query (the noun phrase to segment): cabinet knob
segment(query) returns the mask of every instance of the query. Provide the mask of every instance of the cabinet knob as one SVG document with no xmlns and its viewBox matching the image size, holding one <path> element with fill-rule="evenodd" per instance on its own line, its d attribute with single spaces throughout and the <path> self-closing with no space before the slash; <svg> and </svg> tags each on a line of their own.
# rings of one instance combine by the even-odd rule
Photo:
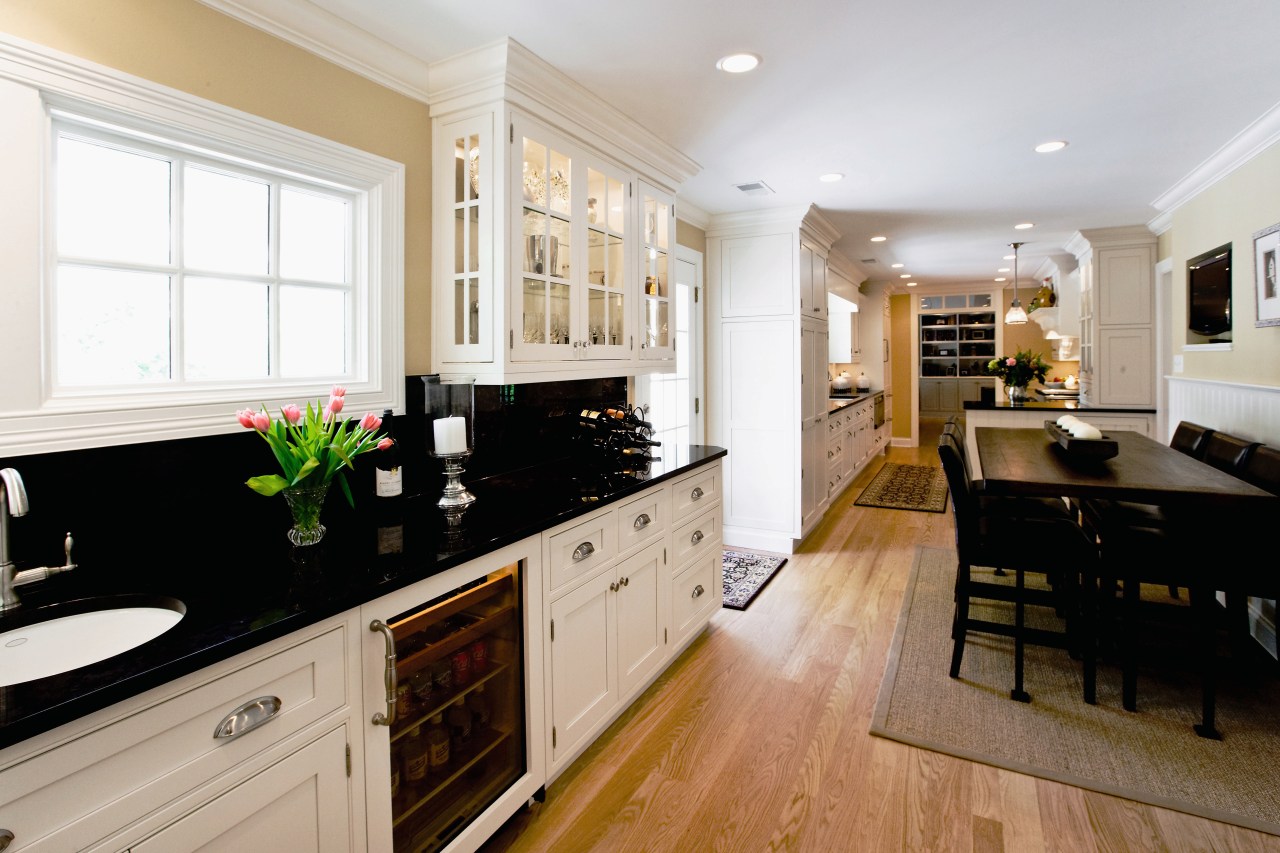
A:
<svg viewBox="0 0 1280 853">
<path fill-rule="evenodd" d="M 698 597 L 702 595 L 705 591 L 704 587 L 700 583 L 693 588 L 691 597 L 696 599 Z"/>
<path fill-rule="evenodd" d="M 622 577 L 619 581 L 620 586 L 624 587 L 629 585 L 629 577 Z"/>
<path fill-rule="evenodd" d="M 593 554 L 595 550 L 594 546 L 591 542 L 587 541 L 578 545 L 571 554 L 573 562 L 578 562 L 583 560 Z"/>
<path fill-rule="evenodd" d="M 651 519 L 649 515 L 645 513 L 642 513 L 637 516 L 633 524 L 633 528 L 636 530 L 642 529 L 651 523 Z"/>
<path fill-rule="evenodd" d="M 703 490 L 699 487 L 695 487 L 690 494 L 690 500 L 695 501 L 701 499 L 704 495 Z"/>
<path fill-rule="evenodd" d="M 610 591 L 615 592 L 619 589 L 619 584 L 616 582 L 611 582 L 609 587 Z"/>
<path fill-rule="evenodd" d="M 6 829 L 0 829 L 0 851 L 6 850 L 15 838 L 14 834 L 10 831 Z"/>
<path fill-rule="evenodd" d="M 691 543 L 696 545 L 702 541 L 705 537 L 701 530 L 695 530 L 691 536 Z"/>
</svg>

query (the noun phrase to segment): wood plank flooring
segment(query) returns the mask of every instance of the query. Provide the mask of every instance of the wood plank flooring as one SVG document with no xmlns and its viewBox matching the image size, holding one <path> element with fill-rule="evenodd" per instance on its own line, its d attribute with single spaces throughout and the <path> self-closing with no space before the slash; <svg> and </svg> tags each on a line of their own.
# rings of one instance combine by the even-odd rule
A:
<svg viewBox="0 0 1280 853">
<path fill-rule="evenodd" d="M 854 500 L 882 463 L 876 460 L 840 498 L 835 508 L 746 611 L 720 610 L 708 629 L 606 733 L 547 789 L 547 800 L 517 814 L 484 846 L 483 851 L 982 851 L 1280 851 L 1280 838 L 874 738 L 867 732 L 916 546 L 954 547 L 951 511 L 942 514 L 853 507 Z M 920 448 L 890 448 L 886 461 L 936 465 L 936 423 L 922 434 Z"/>
</svg>

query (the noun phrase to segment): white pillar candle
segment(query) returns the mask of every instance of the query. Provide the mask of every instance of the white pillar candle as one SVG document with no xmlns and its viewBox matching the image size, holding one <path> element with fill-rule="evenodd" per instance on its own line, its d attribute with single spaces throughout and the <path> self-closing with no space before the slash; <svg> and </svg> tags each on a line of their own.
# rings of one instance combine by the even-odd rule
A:
<svg viewBox="0 0 1280 853">
<path fill-rule="evenodd" d="M 1094 426 L 1080 420 L 1070 428 L 1069 431 L 1073 437 L 1081 439 L 1098 439 L 1102 437 L 1102 433 Z"/>
<path fill-rule="evenodd" d="M 466 452 L 468 448 L 466 437 L 465 418 L 456 416 L 436 419 L 433 424 L 436 454 L 453 454 Z"/>
<path fill-rule="evenodd" d="M 1058 418 L 1056 422 L 1058 426 L 1064 429 L 1068 429 L 1070 426 L 1079 421 L 1080 420 L 1073 415 L 1065 414 Z"/>
</svg>

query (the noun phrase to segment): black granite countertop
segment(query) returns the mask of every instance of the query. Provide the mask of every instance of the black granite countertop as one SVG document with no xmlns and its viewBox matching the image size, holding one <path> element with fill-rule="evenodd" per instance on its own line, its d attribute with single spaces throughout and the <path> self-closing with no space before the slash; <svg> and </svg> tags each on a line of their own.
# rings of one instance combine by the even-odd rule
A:
<svg viewBox="0 0 1280 853">
<path fill-rule="evenodd" d="M 989 411 L 994 410 L 1022 411 L 1029 410 L 1073 410 L 1108 413 L 1155 414 L 1156 408 L 1146 407 L 1105 406 L 1087 403 L 1079 400 L 1057 400 L 1029 401 L 1015 405 L 1003 399 L 994 402 L 974 401 L 964 401 L 964 409 Z"/>
<path fill-rule="evenodd" d="M 828 413 L 835 412 L 855 403 L 864 401 L 875 397 L 884 393 L 883 391 L 870 391 L 860 392 L 856 391 L 848 395 L 831 395 L 828 399 Z"/>
<path fill-rule="evenodd" d="M 100 520 L 77 532 L 77 569 L 44 582 L 21 587 L 22 611 L 83 597 L 142 593 L 175 597 L 186 605 L 186 615 L 173 629 L 131 651 L 67 673 L 0 688 L 0 749 L 379 597 L 725 456 L 724 448 L 698 445 L 665 448 L 645 472 L 619 473 L 585 458 L 562 459 L 473 482 L 462 478 L 476 499 L 456 529 L 450 529 L 436 503 L 439 492 L 405 497 L 392 512 L 371 496 L 358 499 L 355 510 L 347 506 L 335 486 L 321 517 L 329 530 L 320 544 L 296 549 L 285 538 L 290 522 L 283 498 L 262 498 L 239 485 L 237 492 L 207 492 L 178 480 L 150 507 L 115 506 L 104 493 Z M 390 522 L 403 525 L 403 552 L 380 556 L 377 551 L 378 531 Z"/>
</svg>

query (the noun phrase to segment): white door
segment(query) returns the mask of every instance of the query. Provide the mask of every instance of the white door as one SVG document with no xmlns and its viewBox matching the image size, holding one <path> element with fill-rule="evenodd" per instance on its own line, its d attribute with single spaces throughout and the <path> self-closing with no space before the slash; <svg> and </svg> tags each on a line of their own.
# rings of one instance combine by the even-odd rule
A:
<svg viewBox="0 0 1280 853">
<path fill-rule="evenodd" d="M 637 377 L 637 403 L 648 408 L 648 420 L 654 424 L 655 439 L 676 446 L 702 443 L 705 435 L 702 386 L 703 342 L 702 254 L 678 246 L 675 263 L 675 287 L 672 295 L 675 317 L 675 372 Z"/>
</svg>

